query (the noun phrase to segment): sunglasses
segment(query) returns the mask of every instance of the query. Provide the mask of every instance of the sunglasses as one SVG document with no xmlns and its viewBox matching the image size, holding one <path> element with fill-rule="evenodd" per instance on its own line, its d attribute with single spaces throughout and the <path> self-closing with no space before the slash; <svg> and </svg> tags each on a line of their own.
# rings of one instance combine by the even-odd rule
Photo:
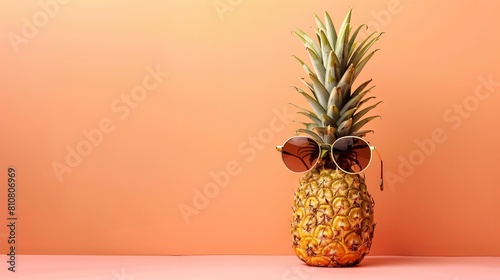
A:
<svg viewBox="0 0 500 280">
<path fill-rule="evenodd" d="M 330 151 L 330 157 L 337 167 L 342 171 L 349 174 L 359 174 L 368 168 L 372 159 L 372 152 L 376 151 L 381 163 L 381 170 L 380 189 L 383 190 L 383 162 L 380 154 L 378 150 L 363 139 L 356 136 L 346 136 L 338 138 L 333 144 L 325 144 L 321 145 L 314 139 L 304 136 L 295 136 L 290 138 L 281 146 L 275 148 L 282 153 L 282 159 L 286 167 L 291 171 L 295 173 L 301 173 L 306 172 L 314 168 L 320 160 L 323 154 L 323 150 Z"/>
</svg>

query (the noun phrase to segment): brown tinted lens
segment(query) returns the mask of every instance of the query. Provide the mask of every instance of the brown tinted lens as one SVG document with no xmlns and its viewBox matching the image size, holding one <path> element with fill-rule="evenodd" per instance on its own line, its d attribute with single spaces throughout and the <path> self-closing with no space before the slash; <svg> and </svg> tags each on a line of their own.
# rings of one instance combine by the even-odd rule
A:
<svg viewBox="0 0 500 280">
<path fill-rule="evenodd" d="M 361 172 L 365 170 L 369 164 L 371 159 L 371 153 L 370 146 L 364 141 L 358 138 L 352 137 L 339 138 L 333 145 L 332 148 L 332 154 L 335 161 L 339 168 L 346 172 L 356 173 Z"/>
<path fill-rule="evenodd" d="M 318 159 L 320 151 L 318 144 L 313 140 L 307 137 L 293 137 L 287 141 L 284 145 L 282 149 L 282 157 L 283 161 L 288 168 L 292 171 L 297 172 L 304 172 L 310 170 L 316 163 Z"/>
</svg>

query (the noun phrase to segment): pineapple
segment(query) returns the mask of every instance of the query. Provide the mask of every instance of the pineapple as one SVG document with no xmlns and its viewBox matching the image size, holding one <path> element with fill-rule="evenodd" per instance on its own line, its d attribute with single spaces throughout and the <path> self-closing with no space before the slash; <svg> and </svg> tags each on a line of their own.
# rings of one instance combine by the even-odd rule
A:
<svg viewBox="0 0 500 280">
<path fill-rule="evenodd" d="M 308 75 L 308 79 L 301 79 L 312 94 L 296 87 L 297 91 L 305 97 L 312 110 L 296 106 L 300 110 L 298 113 L 307 117 L 309 121 L 304 123 L 305 127 L 296 132 L 306 134 L 322 145 L 331 145 L 337 138 L 345 136 L 354 136 L 363 137 L 373 130 L 360 130 L 365 124 L 380 116 L 366 116 L 367 113 L 377 106 L 380 102 L 363 107 L 366 102 L 373 100 L 373 96 L 366 96 L 372 88 L 368 86 L 372 80 L 361 83 L 356 89 L 352 86 L 360 72 L 377 50 L 370 51 L 371 46 L 380 38 L 381 33 L 374 32 L 362 40 L 357 41 L 358 34 L 367 25 L 362 25 L 353 30 L 350 23 L 352 10 L 349 10 L 337 34 L 329 14 L 325 11 L 325 21 L 314 15 L 317 26 L 316 33 L 319 45 L 299 28 L 295 33 L 305 46 L 312 64 L 312 69 L 300 59 L 294 56 Z M 338 169 L 331 159 L 323 153 L 319 163 L 302 177 L 295 195 L 291 228 L 293 240 L 293 248 L 297 256 L 308 265 L 317 266 L 339 267 L 356 265 L 369 253 L 374 233 L 374 202 L 367 190 L 364 176 L 360 174 L 348 174 Z"/>
</svg>

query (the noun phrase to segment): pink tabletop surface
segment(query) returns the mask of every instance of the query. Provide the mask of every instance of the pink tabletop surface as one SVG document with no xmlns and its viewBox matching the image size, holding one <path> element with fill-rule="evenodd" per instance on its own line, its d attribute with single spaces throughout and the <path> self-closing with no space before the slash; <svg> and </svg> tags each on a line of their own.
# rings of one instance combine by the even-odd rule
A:
<svg viewBox="0 0 500 280">
<path fill-rule="evenodd" d="M 9 272 L 4 261 L 0 273 L 0 279 L 9 279 L 92 280 L 143 280 L 166 279 L 253 279 L 262 280 L 266 279 L 281 280 L 346 279 L 352 280 L 361 279 L 402 279 L 406 280 L 417 279 L 429 280 L 434 279 L 444 280 L 487 279 L 500 279 L 500 257 L 391 257 L 387 256 L 373 257 L 367 257 L 359 266 L 351 268 L 319 268 L 305 266 L 294 256 L 186 256 L 35 256 L 18 256 L 15 273 Z"/>
</svg>

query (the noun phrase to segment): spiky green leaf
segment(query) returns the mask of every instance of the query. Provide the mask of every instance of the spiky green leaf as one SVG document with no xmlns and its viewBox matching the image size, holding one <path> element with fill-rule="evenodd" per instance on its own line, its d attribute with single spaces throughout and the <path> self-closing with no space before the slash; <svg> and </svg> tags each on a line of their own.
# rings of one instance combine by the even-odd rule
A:
<svg viewBox="0 0 500 280">
<path fill-rule="evenodd" d="M 312 130 L 315 132 L 323 139 L 324 142 L 325 137 L 328 133 L 326 128 L 324 127 L 318 126 L 320 127 L 316 127 Z"/>
<path fill-rule="evenodd" d="M 320 125 L 316 124 L 317 123 L 307 123 L 306 125 L 306 129 L 308 130 L 312 130 Z"/>
<path fill-rule="evenodd" d="M 342 115 L 347 111 L 351 109 L 356 107 L 359 108 L 361 104 L 360 103 L 360 102 L 365 95 L 369 92 L 370 92 L 370 89 L 368 89 L 359 94 L 354 97 L 351 98 L 342 108 L 340 112 L 340 115 Z"/>
<path fill-rule="evenodd" d="M 336 122 L 340 117 L 340 116 L 339 112 L 338 107 L 334 106 L 336 105 L 330 105 L 327 111 L 327 115 L 331 118 Z"/>
<path fill-rule="evenodd" d="M 361 130 L 356 132 L 355 132 L 351 135 L 355 136 L 362 137 L 366 136 L 366 134 L 375 132 L 372 130 Z"/>
<path fill-rule="evenodd" d="M 324 81 L 325 73 L 326 70 L 320 57 L 312 50 L 308 48 L 307 49 L 312 65 L 316 75 L 317 76 L 319 80 Z"/>
<path fill-rule="evenodd" d="M 301 59 L 294 55 L 292 55 L 298 62 L 307 74 L 307 75 L 315 73 L 309 68 L 309 66 L 305 63 L 301 60 Z"/>
<path fill-rule="evenodd" d="M 303 82 L 311 92 L 312 93 L 314 93 L 314 89 L 312 84 L 307 81 L 303 78 L 300 78 L 301 82 Z"/>
<path fill-rule="evenodd" d="M 309 114 L 305 112 L 296 112 L 299 114 L 303 115 L 307 117 L 313 121 L 318 125 L 322 125 L 321 119 L 320 121 L 314 114 Z"/>
<path fill-rule="evenodd" d="M 334 126 L 335 124 L 335 120 L 330 117 L 326 114 L 322 114 L 324 115 L 321 115 L 321 120 L 324 127 L 330 126 Z"/>
<path fill-rule="evenodd" d="M 316 99 L 323 108 L 327 108 L 328 103 L 329 93 L 324 86 L 320 80 L 314 75 L 309 75 L 310 79 L 311 79 Z"/>
<path fill-rule="evenodd" d="M 295 107 L 301 111 L 302 112 L 304 112 L 308 114 L 314 115 L 314 112 L 311 111 L 307 109 L 292 103 L 287 103 Z"/>
<path fill-rule="evenodd" d="M 339 32 L 335 46 L 335 52 L 340 62 L 342 68 L 341 71 L 345 70 L 344 69 L 344 65 L 348 62 L 346 60 L 347 52 L 345 52 L 347 47 L 349 37 L 350 27 L 350 21 L 351 17 L 352 9 L 350 9 L 345 18 L 340 28 Z"/>
<path fill-rule="evenodd" d="M 377 98 L 375 96 L 371 96 L 369 97 L 368 97 L 364 99 L 359 102 L 358 107 L 362 107 L 365 103 L 372 99 L 373 99 Z M 368 89 L 367 92 L 369 91 Z"/>
<path fill-rule="evenodd" d="M 288 103 L 291 105 L 295 107 L 301 111 L 297 112 L 297 113 L 305 116 L 309 118 L 317 124 L 320 125 L 322 125 L 322 123 L 318 116 L 316 116 L 314 112 L 311 111 L 300 106 L 296 105 L 292 103 Z"/>
<path fill-rule="evenodd" d="M 325 67 L 328 63 L 329 54 L 332 50 L 331 43 L 329 42 L 327 37 L 325 33 L 321 30 L 319 36 L 320 40 L 320 44 L 322 53 L 323 61 L 323 65 L 325 65 Z"/>
<path fill-rule="evenodd" d="M 373 79 L 371 79 L 367 81 L 362 84 L 356 88 L 356 90 L 351 94 L 351 98 L 355 97 L 357 94 L 361 93 L 364 89 L 372 80 Z"/>
<path fill-rule="evenodd" d="M 355 113 L 352 118 L 354 123 L 358 122 L 364 115 L 373 109 L 381 103 L 383 102 L 381 101 L 380 101 L 375 104 L 370 106 L 363 109 L 358 112 Z"/>
<path fill-rule="evenodd" d="M 328 102 L 328 108 L 333 105 L 337 107 L 337 108 L 341 108 L 342 106 L 342 93 L 340 88 L 338 87 L 334 87 L 330 93 L 329 99 Z"/>
<path fill-rule="evenodd" d="M 359 44 L 351 57 L 349 63 L 352 64 L 356 65 L 362 60 L 364 56 L 374 43 L 379 40 L 379 39 L 382 34 L 381 32 L 377 37 L 373 38 L 370 37 L 378 33 L 374 32 L 368 36 L 361 44 Z"/>
<path fill-rule="evenodd" d="M 337 131 L 338 137 L 340 137 L 344 136 L 349 135 L 350 130 L 352 125 L 352 119 L 350 119 L 343 121 L 338 127 Z"/>
<path fill-rule="evenodd" d="M 342 93 L 342 100 L 347 100 L 350 94 L 350 92 L 351 86 L 354 80 L 354 74 L 356 70 L 357 69 L 353 66 L 355 65 L 350 65 L 338 83 L 337 87 L 339 87 Z"/>
<path fill-rule="evenodd" d="M 302 42 L 305 46 L 305 47 L 310 49 L 314 51 L 319 57 L 321 57 L 321 53 L 320 49 L 316 43 L 303 31 L 301 29 L 297 29 L 297 31 L 294 31 L 294 32 Z"/>
<path fill-rule="evenodd" d="M 340 78 L 340 64 L 336 55 L 334 51 L 332 49 L 328 55 L 328 59 L 325 76 L 325 87 L 329 93 L 331 91 L 335 85 L 336 87 Z"/>
<path fill-rule="evenodd" d="M 362 69 L 363 69 L 366 64 L 371 58 L 378 50 L 378 49 L 372 52 L 361 61 L 357 65 L 356 70 L 354 74 L 353 81 L 355 80 L 360 73 Z"/>
<path fill-rule="evenodd" d="M 357 109 L 356 107 L 354 108 L 353 108 L 344 112 L 341 111 L 340 114 L 340 118 L 337 120 L 336 125 L 338 126 L 343 122 L 351 118 Z"/>
<path fill-rule="evenodd" d="M 300 92 L 306 99 L 306 100 L 312 108 L 316 116 L 321 116 L 321 115 L 326 113 L 326 111 L 314 98 L 309 95 L 302 92 Z"/>
<path fill-rule="evenodd" d="M 357 122 L 353 125 L 352 126 L 350 130 L 350 134 L 352 134 L 356 132 L 367 123 L 372 120 L 381 116 L 378 115 L 376 116 L 374 116 L 368 117 Z"/>
<path fill-rule="evenodd" d="M 296 132 L 297 134 L 302 133 L 306 134 L 310 136 L 321 143 L 322 141 L 323 143 L 323 140 L 319 135 L 314 132 L 310 130 L 304 129 L 297 129 Z"/>
<path fill-rule="evenodd" d="M 349 54 L 348 55 L 349 59 L 348 61 L 349 65 L 353 63 L 351 63 L 351 58 L 354 52 L 355 48 L 356 48 L 358 43 L 360 42 L 357 41 L 355 42 L 354 42 L 352 46 L 349 50 Z"/>
<path fill-rule="evenodd" d="M 307 94 L 305 91 L 300 88 L 296 87 L 297 86 L 292 86 L 296 91 L 303 94 Z"/>
<path fill-rule="evenodd" d="M 315 14 L 313 14 L 315 21 L 319 31 L 321 31 L 326 32 L 326 28 L 321 19 Z"/>
<path fill-rule="evenodd" d="M 357 28 L 351 37 L 348 44 L 348 49 L 350 50 L 350 54 L 348 56 L 349 58 L 351 53 L 352 55 L 352 52 L 351 52 L 354 48 L 355 47 L 354 44 L 356 41 L 357 36 L 361 29 L 361 28 L 366 27 L 367 30 L 368 28 L 369 27 L 365 24 L 362 24 Z"/>
<path fill-rule="evenodd" d="M 332 49 L 335 49 L 335 45 L 337 41 L 337 33 L 333 23 L 329 14 L 325 10 L 325 21 L 326 33 L 327 37 L 331 43 L 332 45 Z"/>
</svg>

